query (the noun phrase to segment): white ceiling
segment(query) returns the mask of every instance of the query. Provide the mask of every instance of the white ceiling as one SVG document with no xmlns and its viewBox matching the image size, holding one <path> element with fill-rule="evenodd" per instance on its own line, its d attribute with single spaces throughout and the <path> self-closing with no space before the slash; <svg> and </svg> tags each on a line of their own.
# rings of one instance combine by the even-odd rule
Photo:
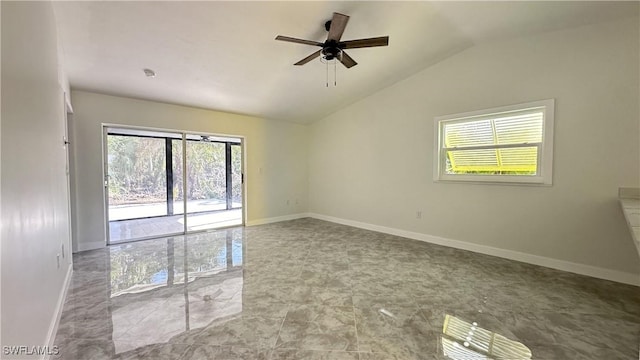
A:
<svg viewBox="0 0 640 360">
<path fill-rule="evenodd" d="M 318 119 L 454 54 L 481 42 L 515 37 L 638 15 L 638 2 L 382 2 L 378 1 L 340 2 L 167 2 L 104 2 L 89 1 L 85 2 L 55 2 L 54 7 L 64 54 L 64 65 L 73 88 L 303 123 Z M 318 49 L 312 46 L 276 41 L 274 36 L 283 35 L 323 42 L 327 37 L 323 25 L 335 11 L 351 16 L 342 40 L 390 35 L 389 47 L 348 50 L 358 65 L 348 70 L 338 63 L 336 87 L 325 87 L 327 66 L 316 60 L 302 66 L 291 65 Z M 142 68 L 151 68 L 158 74 L 155 78 L 145 78 Z M 332 66 L 328 76 L 333 79 Z"/>
</svg>

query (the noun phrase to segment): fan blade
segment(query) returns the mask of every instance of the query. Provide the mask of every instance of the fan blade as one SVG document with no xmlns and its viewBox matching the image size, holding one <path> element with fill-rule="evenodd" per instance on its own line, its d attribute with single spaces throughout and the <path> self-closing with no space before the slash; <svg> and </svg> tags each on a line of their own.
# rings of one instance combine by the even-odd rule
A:
<svg viewBox="0 0 640 360">
<path fill-rule="evenodd" d="M 323 46 L 323 43 L 318 42 L 309 40 L 300 39 L 284 36 L 279 35 L 274 39 L 277 40 L 284 41 L 302 44 L 316 46 Z"/>
<path fill-rule="evenodd" d="M 346 54 L 343 50 L 340 58 L 340 62 L 347 68 L 350 68 L 356 65 L 358 63 L 347 54 Z"/>
<path fill-rule="evenodd" d="M 349 16 L 334 12 L 327 40 L 339 41 L 346 27 L 347 23 L 349 19 Z"/>
<path fill-rule="evenodd" d="M 315 52 L 301 60 L 294 64 L 295 65 L 303 65 L 320 56 L 322 50 L 319 50 Z"/>
<path fill-rule="evenodd" d="M 363 39 L 351 40 L 340 43 L 340 48 L 345 49 L 362 48 L 369 47 L 388 46 L 389 40 L 388 35 L 383 37 L 369 38 Z"/>
</svg>

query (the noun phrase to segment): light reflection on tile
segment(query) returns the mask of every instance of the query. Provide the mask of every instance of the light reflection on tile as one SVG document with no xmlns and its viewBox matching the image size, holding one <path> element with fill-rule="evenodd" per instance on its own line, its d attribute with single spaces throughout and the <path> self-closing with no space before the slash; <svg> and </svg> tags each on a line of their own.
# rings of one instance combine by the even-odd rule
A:
<svg viewBox="0 0 640 360">
<path fill-rule="evenodd" d="M 446 313 L 444 321 L 440 342 L 445 356 L 454 359 L 486 358 L 500 360 L 514 359 L 525 360 L 530 360 L 532 355 L 530 349 L 521 343 L 507 338 L 501 334 L 485 329 L 476 322 L 468 322 L 455 316 Z"/>
<path fill-rule="evenodd" d="M 301 220 L 130 243 L 74 255 L 74 272 L 56 338 L 63 359 L 195 359 L 218 358 L 253 359 L 446 359 L 441 341 L 444 320 L 447 314 L 481 324 L 483 328 L 525 345 L 531 350 L 533 359 L 638 359 L 638 340 L 640 336 L 640 289 L 615 283 L 311 219 Z"/>
</svg>

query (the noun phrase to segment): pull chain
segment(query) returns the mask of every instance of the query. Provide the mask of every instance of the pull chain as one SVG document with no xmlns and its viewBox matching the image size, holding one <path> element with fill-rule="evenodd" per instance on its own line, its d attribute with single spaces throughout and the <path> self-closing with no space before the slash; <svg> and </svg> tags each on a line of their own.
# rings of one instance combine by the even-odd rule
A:
<svg viewBox="0 0 640 360">
<path fill-rule="evenodd" d="M 337 86 L 337 59 L 333 58 L 335 59 L 328 61 L 321 61 L 326 64 L 326 87 L 329 87 L 329 62 L 332 61 L 333 61 L 334 65 L 334 87 Z"/>
<path fill-rule="evenodd" d="M 329 80 L 328 73 L 328 67 L 329 65 L 327 61 L 326 66 L 326 86 L 328 89 L 328 78 Z"/>
</svg>

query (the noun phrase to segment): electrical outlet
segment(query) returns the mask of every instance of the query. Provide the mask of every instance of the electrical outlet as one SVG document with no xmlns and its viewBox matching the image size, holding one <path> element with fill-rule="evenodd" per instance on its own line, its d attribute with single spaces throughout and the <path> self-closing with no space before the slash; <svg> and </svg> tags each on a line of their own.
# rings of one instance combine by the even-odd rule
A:
<svg viewBox="0 0 640 360">
<path fill-rule="evenodd" d="M 422 219 L 422 212 L 423 211 L 420 210 L 416 211 L 416 219 Z"/>
<path fill-rule="evenodd" d="M 59 270 L 60 266 L 60 254 L 57 254 L 57 267 Z"/>
</svg>

